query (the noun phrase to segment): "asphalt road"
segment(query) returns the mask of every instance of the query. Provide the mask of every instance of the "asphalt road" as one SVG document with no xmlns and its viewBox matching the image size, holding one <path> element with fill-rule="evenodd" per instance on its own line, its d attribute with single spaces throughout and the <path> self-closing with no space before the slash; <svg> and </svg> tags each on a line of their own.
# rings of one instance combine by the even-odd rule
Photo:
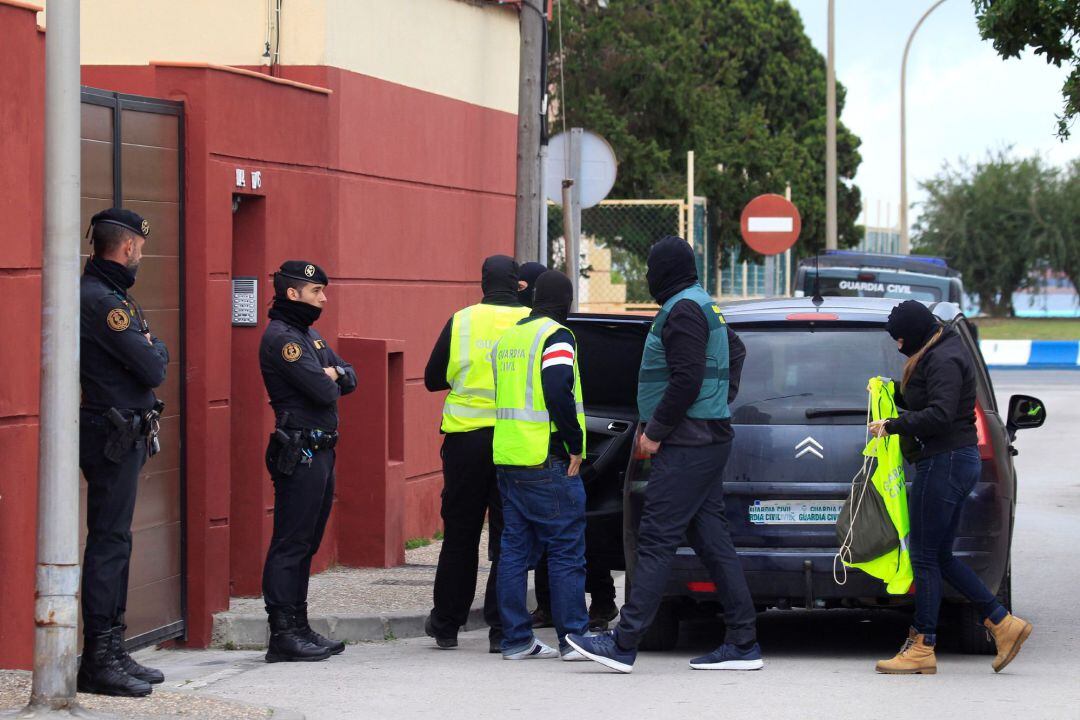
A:
<svg viewBox="0 0 1080 720">
<path fill-rule="evenodd" d="M 937 676 L 878 676 L 872 671 L 875 659 L 891 656 L 907 633 L 904 615 L 850 611 L 771 611 L 760 616 L 759 631 L 768 666 L 753 674 L 690 671 L 687 658 L 712 649 L 721 640 L 717 627 L 705 623 L 686 627 L 678 649 L 668 653 L 642 653 L 632 676 L 614 675 L 593 664 L 568 664 L 557 661 L 506 662 L 486 653 L 486 632 L 466 633 L 457 651 L 436 651 L 426 639 L 349 647 L 343 656 L 314 665 L 264 665 L 251 653 L 175 653 L 164 661 L 172 677 L 190 677 L 198 691 L 301 711 L 309 718 L 436 718 L 444 720 L 520 717 L 597 718 L 786 718 L 842 720 L 846 718 L 1080 718 L 1080 618 L 1077 611 L 1080 584 L 1080 372 L 1005 372 L 995 374 L 996 388 L 1003 407 L 1012 393 L 1033 394 L 1045 401 L 1050 416 L 1046 428 L 1022 434 L 1018 440 L 1019 498 L 1013 560 L 1014 610 L 1035 624 L 1035 631 L 1016 661 L 1000 676 L 992 673 L 989 657 L 958 655 L 942 647 Z"/>
</svg>

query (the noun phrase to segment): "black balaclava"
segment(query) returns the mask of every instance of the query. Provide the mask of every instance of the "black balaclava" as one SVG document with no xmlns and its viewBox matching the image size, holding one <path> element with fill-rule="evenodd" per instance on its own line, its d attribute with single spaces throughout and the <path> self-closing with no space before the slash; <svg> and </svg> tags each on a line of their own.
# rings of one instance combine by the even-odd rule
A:
<svg viewBox="0 0 1080 720">
<path fill-rule="evenodd" d="M 527 286 L 523 289 L 518 291 L 519 302 L 523 305 L 531 308 L 533 304 L 533 297 L 535 289 L 535 283 L 538 277 L 547 270 L 546 266 L 537 262 L 528 262 L 520 266 L 518 277 L 519 281 L 525 281 Z"/>
<path fill-rule="evenodd" d="M 573 287 L 569 278 L 563 273 L 553 270 L 547 270 L 538 277 L 535 283 L 535 289 L 534 300 L 530 317 L 547 317 L 560 323 L 565 323 L 573 300 Z"/>
<path fill-rule="evenodd" d="M 483 262 L 481 284 L 484 295 L 483 302 L 491 304 L 510 305 L 518 305 L 518 265 L 513 258 L 503 255 L 495 255 L 488 258 Z"/>
<path fill-rule="evenodd" d="M 677 293 L 697 283 L 698 279 L 695 257 L 690 246 L 684 239 L 674 236 L 666 236 L 653 245 L 648 255 L 646 276 L 650 293 L 661 306 Z"/>
<path fill-rule="evenodd" d="M 126 295 L 127 290 L 135 284 L 136 276 L 134 269 L 128 267 L 123 264 L 94 255 L 88 261 L 84 271 L 102 279 Z"/>
<path fill-rule="evenodd" d="M 894 340 L 903 339 L 903 345 L 899 352 L 909 357 L 921 350 L 939 328 L 939 322 L 926 306 L 916 300 L 907 300 L 895 306 L 888 318 L 886 325 L 886 330 Z"/>
<path fill-rule="evenodd" d="M 321 316 L 322 308 L 299 301 L 293 301 L 284 296 L 278 295 L 274 297 L 272 306 L 268 313 L 269 319 L 277 319 L 305 331 Z"/>
</svg>

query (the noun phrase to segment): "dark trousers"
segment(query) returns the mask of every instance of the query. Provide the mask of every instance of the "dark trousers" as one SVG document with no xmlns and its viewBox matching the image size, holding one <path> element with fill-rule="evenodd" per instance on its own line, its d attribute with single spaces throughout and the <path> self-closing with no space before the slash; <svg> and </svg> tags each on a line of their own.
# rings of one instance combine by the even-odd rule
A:
<svg viewBox="0 0 1080 720">
<path fill-rule="evenodd" d="M 334 468 L 335 450 L 320 450 L 314 452 L 310 465 L 298 464 L 291 475 L 283 476 L 271 470 L 275 493 L 273 533 L 263 572 L 263 594 L 267 610 L 295 610 L 306 603 L 312 558 L 318 551 L 332 507 L 335 483 Z M 267 453 L 268 470 L 274 455 L 273 443 Z"/>
<path fill-rule="evenodd" d="M 635 647 L 652 622 L 664 595 L 672 562 L 684 535 L 707 569 L 716 585 L 726 624 L 725 642 L 743 645 L 756 640 L 756 614 L 741 565 L 731 538 L 724 512 L 722 472 L 731 450 L 730 442 L 703 446 L 675 446 L 664 444 L 653 458 L 638 535 L 637 559 L 633 570 L 630 597 L 622 609 L 616 632 L 619 644 L 625 647 Z"/>
<path fill-rule="evenodd" d="M 1008 613 L 973 571 L 953 555 L 953 548 L 964 502 L 975 486 L 981 474 L 981 461 L 977 447 L 971 446 L 931 456 L 918 462 L 910 499 L 910 550 L 914 576 L 916 605 L 914 623 L 917 633 L 935 635 L 943 591 L 943 579 L 947 581 L 970 601 L 980 608 L 982 615 L 997 623 Z"/>
<path fill-rule="evenodd" d="M 104 449 L 109 427 L 108 422 L 100 414 L 84 412 L 80 416 L 80 466 L 87 483 L 87 538 L 84 556 L 81 599 L 85 634 L 107 632 L 120 623 L 126 608 L 132 541 L 131 527 L 135 506 L 139 474 L 147 458 L 145 442 L 140 441 L 115 464 L 104 457 Z"/>
<path fill-rule="evenodd" d="M 586 528 L 585 561 L 586 565 L 585 590 L 590 596 L 592 606 L 598 608 L 607 608 L 615 605 L 616 592 L 614 581 L 610 569 L 589 554 L 590 541 L 588 525 Z M 545 553 L 535 567 L 535 593 L 538 607 L 551 617 L 551 597 L 550 578 L 547 553 Z"/>
<path fill-rule="evenodd" d="M 487 428 L 464 433 L 447 433 L 444 439 L 441 453 L 443 462 L 444 486 L 442 494 L 441 515 L 444 526 L 444 538 L 438 562 L 434 590 L 434 607 L 431 614 L 433 628 L 440 637 L 456 636 L 458 629 L 466 624 L 475 594 L 478 570 L 478 549 L 486 514 L 489 521 L 489 557 L 491 568 L 487 582 L 484 604 L 484 616 L 493 638 L 502 635 L 496 591 L 498 562 L 503 524 L 501 502 L 492 455 L 493 429 Z"/>
</svg>

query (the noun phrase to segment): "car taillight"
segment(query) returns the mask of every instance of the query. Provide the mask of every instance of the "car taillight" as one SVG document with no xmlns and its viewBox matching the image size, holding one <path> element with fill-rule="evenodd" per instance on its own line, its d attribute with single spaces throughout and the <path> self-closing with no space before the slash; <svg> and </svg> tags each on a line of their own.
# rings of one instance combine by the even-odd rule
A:
<svg viewBox="0 0 1080 720">
<path fill-rule="evenodd" d="M 864 282 L 872 282 L 876 280 L 876 275 L 873 273 L 868 273 L 864 272 L 857 275 L 857 280 Z"/>
<path fill-rule="evenodd" d="M 975 409 L 975 423 L 977 434 L 977 443 L 981 460 L 995 460 L 994 449 L 991 443 L 988 428 L 986 416 L 980 405 L 976 402 Z"/>
<path fill-rule="evenodd" d="M 697 593 L 714 593 L 718 590 L 714 582 L 687 582 L 687 588 L 690 592 Z"/>
<path fill-rule="evenodd" d="M 786 316 L 786 320 L 791 321 L 811 322 L 820 321 L 835 321 L 839 320 L 839 316 L 832 313 L 825 313 L 812 312 L 808 313 L 793 313 Z"/>
</svg>

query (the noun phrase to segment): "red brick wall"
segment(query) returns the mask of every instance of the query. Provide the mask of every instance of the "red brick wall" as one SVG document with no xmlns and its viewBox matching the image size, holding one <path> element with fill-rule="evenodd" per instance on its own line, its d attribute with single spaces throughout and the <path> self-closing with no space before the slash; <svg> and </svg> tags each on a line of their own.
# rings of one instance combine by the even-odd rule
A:
<svg viewBox="0 0 1080 720">
<path fill-rule="evenodd" d="M 4 225 L 0 266 L 0 330 L 5 342 L 0 343 L 0 457 L 4 469 L 0 474 L 0 598 L 4 598 L 4 612 L 0 617 L 0 667 L 30 668 L 34 628 L 33 615 L 36 532 L 40 341 L 40 321 L 44 90 L 44 35 L 37 30 L 35 12 L 0 2 L 0 210 Z"/>
</svg>

